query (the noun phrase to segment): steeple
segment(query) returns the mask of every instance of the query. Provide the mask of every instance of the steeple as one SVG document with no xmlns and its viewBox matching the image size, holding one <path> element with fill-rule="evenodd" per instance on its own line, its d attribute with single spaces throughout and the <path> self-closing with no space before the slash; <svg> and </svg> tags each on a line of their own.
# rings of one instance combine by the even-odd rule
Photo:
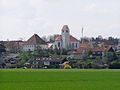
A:
<svg viewBox="0 0 120 90">
<path fill-rule="evenodd" d="M 62 35 L 62 46 L 64 49 L 68 49 L 70 45 L 70 31 L 68 27 L 68 25 L 64 25 L 62 29 L 62 33 L 61 31 Z"/>
<path fill-rule="evenodd" d="M 62 29 L 63 30 L 69 30 L 68 25 L 64 25 Z"/>
</svg>

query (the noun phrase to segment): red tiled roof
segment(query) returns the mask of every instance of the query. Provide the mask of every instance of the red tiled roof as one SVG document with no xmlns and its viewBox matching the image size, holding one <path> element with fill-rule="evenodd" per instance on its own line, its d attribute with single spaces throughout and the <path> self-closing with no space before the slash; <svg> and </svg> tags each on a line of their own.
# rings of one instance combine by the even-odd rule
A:
<svg viewBox="0 0 120 90">
<path fill-rule="evenodd" d="M 72 36 L 70 36 L 70 41 L 74 41 L 79 42 L 79 40 Z M 62 36 L 60 35 L 54 40 L 62 40 Z"/>
<path fill-rule="evenodd" d="M 108 48 L 104 47 L 94 47 L 90 50 L 92 51 L 96 51 L 94 52 L 100 51 L 104 52 L 108 51 L 113 47 L 106 47 Z"/>
<path fill-rule="evenodd" d="M 63 30 L 69 30 L 68 25 L 64 25 L 62 29 Z"/>
<path fill-rule="evenodd" d="M 113 45 L 112 41 L 96 41 L 99 42 L 104 43 L 106 45 Z"/>
<path fill-rule="evenodd" d="M 90 46 L 89 48 L 82 48 L 84 47 L 77 49 L 77 52 L 80 53 L 87 52 L 91 50 Z"/>
<path fill-rule="evenodd" d="M 69 51 L 68 54 L 80 54 L 76 51 Z"/>
<path fill-rule="evenodd" d="M 89 47 L 89 42 L 83 42 L 85 43 L 81 43 L 80 46 L 80 47 L 87 48 Z"/>
<path fill-rule="evenodd" d="M 106 48 L 104 47 L 94 47 L 90 50 L 92 51 L 96 51 L 94 52 L 99 51 L 106 51 Z"/>
<path fill-rule="evenodd" d="M 82 48 L 84 47 L 77 49 L 77 51 L 69 51 L 68 54 L 82 54 L 82 53 L 91 51 L 94 52 L 107 52 L 111 49 L 113 48 L 111 47 L 106 47 L 108 48 L 102 47 L 97 47 L 89 48 L 91 47 L 87 48 Z"/>
<path fill-rule="evenodd" d="M 70 37 L 70 41 L 75 41 L 79 42 L 80 41 L 71 35 Z"/>
<path fill-rule="evenodd" d="M 62 36 L 60 34 L 58 37 L 57 36 L 55 40 L 62 40 Z"/>
</svg>

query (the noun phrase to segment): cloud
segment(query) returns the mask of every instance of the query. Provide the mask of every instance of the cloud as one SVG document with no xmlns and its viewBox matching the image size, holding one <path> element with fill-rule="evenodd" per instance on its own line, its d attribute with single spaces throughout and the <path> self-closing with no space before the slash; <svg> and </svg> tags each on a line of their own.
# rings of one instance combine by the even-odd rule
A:
<svg viewBox="0 0 120 90">
<path fill-rule="evenodd" d="M 0 32 L 1 30 L 0 37 L 1 35 L 0 40 L 8 38 L 13 39 L 17 39 L 20 37 L 25 37 L 25 39 L 28 39 L 32 34 L 36 33 L 40 35 L 40 36 L 59 33 L 61 29 L 64 24 L 68 24 L 69 25 L 71 29 L 71 33 L 75 36 L 79 38 L 80 36 L 81 29 L 82 25 L 84 26 L 85 30 L 85 35 L 88 36 L 95 36 L 101 34 L 105 36 L 107 32 L 108 36 L 115 31 L 113 35 L 111 36 L 117 36 L 119 37 L 120 32 L 118 31 L 120 28 L 119 26 L 120 22 L 120 11 L 119 13 L 120 5 L 119 7 L 120 0 L 57 0 L 8 0 L 0 0 Z"/>
</svg>

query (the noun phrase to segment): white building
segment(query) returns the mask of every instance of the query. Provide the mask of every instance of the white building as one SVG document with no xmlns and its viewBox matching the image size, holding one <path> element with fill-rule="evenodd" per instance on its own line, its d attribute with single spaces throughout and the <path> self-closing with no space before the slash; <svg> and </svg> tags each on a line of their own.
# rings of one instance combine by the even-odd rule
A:
<svg viewBox="0 0 120 90">
<path fill-rule="evenodd" d="M 56 49 L 54 48 L 61 49 L 66 49 L 69 50 L 67 49 L 73 50 L 78 49 L 80 46 L 80 41 L 71 35 L 70 36 L 70 31 L 67 25 L 64 25 L 61 31 L 61 35 L 58 36 L 55 40 L 53 48 Z"/>
<path fill-rule="evenodd" d="M 22 51 L 34 51 L 38 49 L 39 48 L 44 49 L 48 49 L 48 47 L 47 43 L 43 40 L 36 34 L 34 34 L 31 38 L 26 41 L 22 46 Z"/>
</svg>

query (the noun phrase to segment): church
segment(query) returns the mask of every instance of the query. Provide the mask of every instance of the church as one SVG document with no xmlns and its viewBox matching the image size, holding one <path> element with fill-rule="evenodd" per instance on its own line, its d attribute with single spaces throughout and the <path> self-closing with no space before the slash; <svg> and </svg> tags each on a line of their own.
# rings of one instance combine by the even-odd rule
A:
<svg viewBox="0 0 120 90">
<path fill-rule="evenodd" d="M 60 35 L 57 37 L 56 38 L 54 43 L 54 47 L 52 48 L 56 49 L 54 48 L 60 49 L 73 50 L 75 50 L 79 48 L 80 46 L 80 41 L 71 35 L 70 34 L 70 30 L 68 26 L 69 25 L 64 25 L 61 31 L 61 35 Z"/>
</svg>

